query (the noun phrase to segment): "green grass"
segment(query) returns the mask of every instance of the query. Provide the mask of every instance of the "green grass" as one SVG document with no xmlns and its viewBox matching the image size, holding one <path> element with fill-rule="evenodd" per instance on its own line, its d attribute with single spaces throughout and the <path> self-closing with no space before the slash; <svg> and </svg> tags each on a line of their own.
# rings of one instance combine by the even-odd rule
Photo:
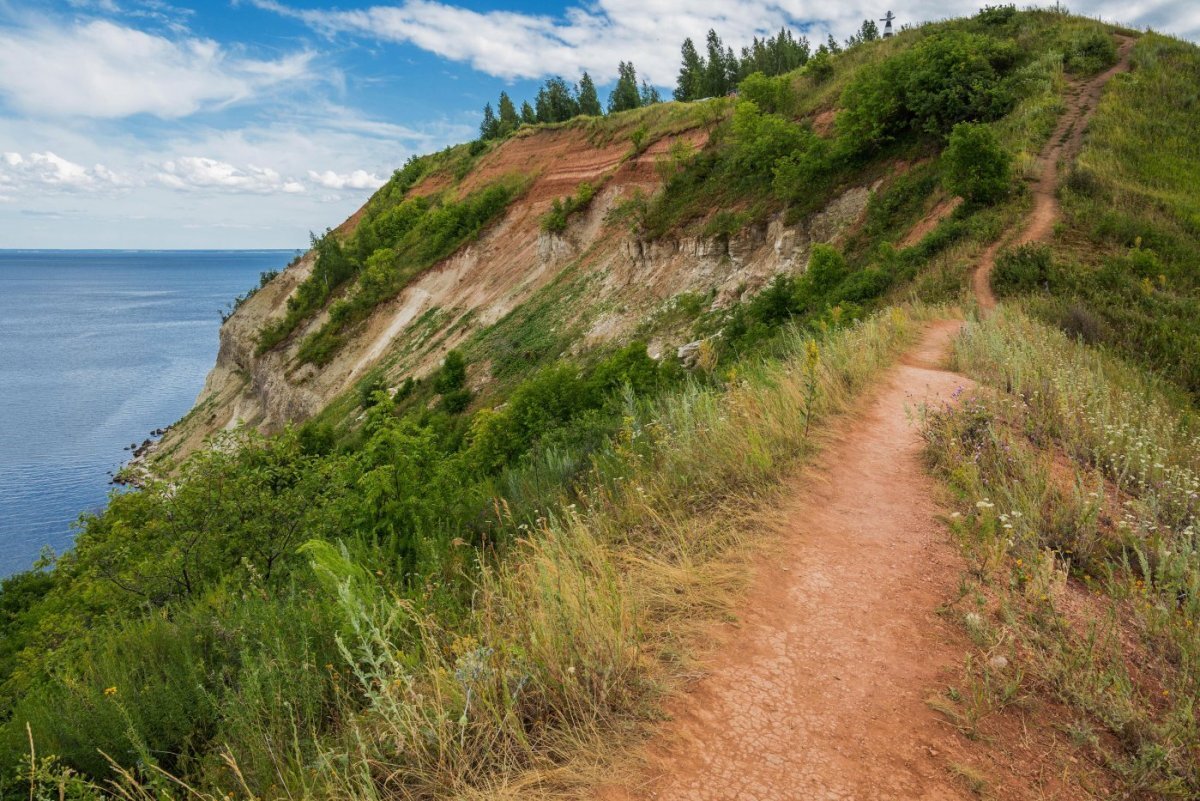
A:
<svg viewBox="0 0 1200 801">
<path fill-rule="evenodd" d="M 1200 423 L 1190 402 L 1168 383 L 1006 308 L 984 323 L 971 323 L 956 347 L 957 366 L 991 388 L 926 416 L 925 427 L 933 467 L 958 491 L 962 502 L 952 524 L 970 564 L 960 610 L 985 653 L 1004 653 L 1035 679 L 1031 684 L 1093 727 L 1106 732 L 1115 748 L 1090 737 L 1084 745 L 1121 780 L 1124 793 L 1162 798 L 1193 798 L 1200 790 L 1200 737 L 1193 704 L 1200 691 L 1200 561 L 1195 534 L 1200 507 Z"/>
<path fill-rule="evenodd" d="M 1193 101 L 1200 74 L 1200 55 L 1192 45 L 1149 33 L 1138 40 L 1133 52 L 1133 73 L 1112 80 L 1097 110 L 1077 164 L 1067 176 L 1062 194 L 1066 223 L 1053 248 L 1051 261 L 1039 269 L 1037 286 L 1021 280 L 1019 263 L 996 274 L 1001 294 L 1029 296 L 1031 310 L 1042 319 L 1111 348 L 1173 380 L 1195 396 L 1200 397 L 1200 274 L 1194 269 L 1200 257 L 1200 145 L 1189 133 L 1200 126 L 1200 107 Z"/>
</svg>

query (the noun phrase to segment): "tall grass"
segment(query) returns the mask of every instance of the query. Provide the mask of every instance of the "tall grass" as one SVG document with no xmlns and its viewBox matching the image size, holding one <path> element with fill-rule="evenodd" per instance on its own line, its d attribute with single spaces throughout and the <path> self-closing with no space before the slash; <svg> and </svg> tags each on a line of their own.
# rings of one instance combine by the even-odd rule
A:
<svg viewBox="0 0 1200 801">
<path fill-rule="evenodd" d="M 1200 695 L 1200 542 L 1196 533 L 1200 508 L 1200 425 L 1190 404 L 1170 385 L 1009 309 L 1003 309 L 986 322 L 969 325 L 956 347 L 958 366 L 992 388 L 929 415 L 926 428 L 933 465 L 961 494 L 963 502 L 953 524 L 972 566 L 964 585 L 964 622 L 987 656 L 1002 652 L 1018 666 L 1006 674 L 1028 693 L 1046 692 L 1071 710 L 1078 739 L 1121 780 L 1127 797 L 1196 798 L 1200 789 L 1200 728 L 1195 701 Z"/>
<path fill-rule="evenodd" d="M 324 668 L 341 689 L 327 715 L 340 723 L 311 748 L 305 731 L 249 730 L 252 715 L 239 717 L 238 741 L 190 794 L 215 801 L 218 795 L 284 797 L 431 798 L 489 796 L 562 790 L 587 779 L 639 723 L 654 718 L 660 695 L 679 681 L 700 644 L 699 632 L 726 611 L 744 575 L 739 545 L 754 534 L 753 512 L 797 463 L 813 451 L 823 424 L 850 404 L 914 337 L 927 310 L 895 308 L 853 325 L 811 337 L 790 333 L 782 358 L 741 363 L 717 382 L 696 382 L 654 403 L 627 398 L 624 425 L 569 501 L 550 505 L 533 524 L 515 523 L 523 537 L 511 552 L 479 569 L 468 615 L 454 615 L 451 629 L 435 607 L 421 607 L 384 589 L 336 543 L 312 543 L 307 551 L 325 597 L 313 600 L 335 618 L 337 658 Z M 127 771 L 116 778 L 115 793 L 132 798 L 185 792 L 156 770 Z M 38 764 L 32 790 L 49 793 L 64 775 Z"/>
<path fill-rule="evenodd" d="M 329 770 L 330 791 L 368 797 L 441 797 L 496 792 L 507 786 L 554 788 L 607 752 L 602 740 L 652 714 L 657 696 L 676 680 L 699 628 L 724 607 L 738 582 L 737 545 L 746 534 L 745 515 L 813 445 L 803 420 L 823 420 L 846 407 L 912 338 L 917 327 L 910 312 L 893 310 L 854 327 L 813 340 L 794 334 L 785 359 L 743 366 L 724 390 L 696 384 L 654 405 L 629 404 L 624 429 L 597 462 L 579 503 L 548 512 L 528 530 L 518 553 L 481 573 L 467 627 L 450 632 L 388 598 L 361 599 L 349 578 L 339 578 L 338 601 L 356 623 L 344 646 L 357 664 L 369 666 L 357 673 L 358 691 L 369 700 L 366 711 L 352 715 L 342 741 L 332 747 L 325 764 L 370 766 L 371 770 Z M 424 642 L 419 656 L 391 653 L 389 631 L 395 625 L 417 626 Z"/>
</svg>

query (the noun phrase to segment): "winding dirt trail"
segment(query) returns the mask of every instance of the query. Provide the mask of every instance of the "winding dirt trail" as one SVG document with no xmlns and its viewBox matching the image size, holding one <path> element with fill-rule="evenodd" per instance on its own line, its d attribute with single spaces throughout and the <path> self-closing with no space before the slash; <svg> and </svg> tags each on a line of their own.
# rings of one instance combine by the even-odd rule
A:
<svg viewBox="0 0 1200 801">
<path fill-rule="evenodd" d="M 982 311 L 988 314 L 997 304 L 990 281 L 997 253 L 1005 245 L 1019 245 L 1048 239 L 1061 212 L 1057 198 L 1058 164 L 1073 161 L 1080 151 L 1085 130 L 1099 102 L 1104 87 L 1116 74 L 1129 70 L 1129 56 L 1135 41 L 1132 37 L 1118 36 L 1118 61 L 1114 66 L 1087 81 L 1072 84 L 1068 90 L 1066 105 L 1053 134 L 1037 159 L 1038 180 L 1030 186 L 1034 205 L 1024 227 L 1012 241 L 1000 240 L 992 244 L 981 256 L 973 277 L 973 292 Z"/>
<path fill-rule="evenodd" d="M 961 323 L 947 320 L 929 325 L 922 340 L 838 428 L 819 459 L 799 477 L 780 514 L 779 551 L 760 558 L 737 625 L 720 628 L 705 676 L 669 706 L 670 720 L 661 726 L 645 755 L 646 769 L 636 783 L 603 788 L 599 797 L 612 801 L 647 798 L 686 801 L 728 801 L 916 799 L 933 800 L 978 798 L 955 771 L 981 757 L 925 700 L 961 677 L 963 657 L 970 647 L 963 634 L 936 614 L 940 606 L 953 598 L 963 564 L 939 519 L 936 488 L 921 462 L 922 445 L 913 413 L 921 404 L 940 405 L 972 382 L 942 368 Z M 1047 237 L 1057 216 L 1057 163 L 1078 153 L 1083 131 L 1107 80 L 1127 66 L 1132 40 L 1122 39 L 1118 66 L 1071 89 L 1059 127 L 1041 155 L 1034 210 L 1014 240 L 1019 243 Z M 1002 798 L 1078 797 L 1037 788 L 993 765 L 993 790 Z M 976 298 L 985 312 L 996 305 L 988 280 L 999 242 L 983 253 L 973 279 Z"/>
</svg>

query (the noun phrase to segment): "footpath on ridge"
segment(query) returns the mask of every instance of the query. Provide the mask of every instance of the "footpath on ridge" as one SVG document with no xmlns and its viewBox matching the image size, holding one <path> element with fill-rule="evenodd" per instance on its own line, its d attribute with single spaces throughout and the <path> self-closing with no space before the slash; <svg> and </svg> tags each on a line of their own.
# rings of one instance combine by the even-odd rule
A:
<svg viewBox="0 0 1200 801">
<path fill-rule="evenodd" d="M 839 426 L 818 459 L 795 480 L 781 511 L 783 529 L 779 551 L 759 561 L 736 626 L 721 627 L 703 677 L 669 705 L 670 720 L 659 727 L 645 754 L 646 769 L 635 783 L 601 789 L 599 798 L 766 801 L 770 799 L 966 799 L 978 797 L 954 774 L 956 765 L 971 763 L 968 743 L 925 701 L 938 690 L 960 679 L 969 643 L 957 627 L 939 617 L 937 608 L 954 598 L 963 563 L 940 518 L 936 487 L 924 468 L 914 411 L 921 405 L 942 404 L 972 382 L 943 368 L 962 322 L 931 323 L 920 341 Z M 1023 228 L 981 254 L 973 280 L 974 293 L 983 314 L 996 306 L 988 278 L 1000 246 L 1046 239 L 1059 213 L 1056 197 L 1058 165 L 1077 156 L 1085 127 L 1109 78 L 1127 68 L 1133 40 L 1121 38 L 1119 64 L 1093 79 L 1071 85 L 1057 130 L 1039 156 L 1039 179 L 1032 187 L 1034 207 Z M 998 798 L 1074 797 L 1059 777 L 1037 789 L 1019 776 L 991 775 Z M 1037 752 L 1030 751 L 1028 774 L 1042 773 Z"/>
</svg>

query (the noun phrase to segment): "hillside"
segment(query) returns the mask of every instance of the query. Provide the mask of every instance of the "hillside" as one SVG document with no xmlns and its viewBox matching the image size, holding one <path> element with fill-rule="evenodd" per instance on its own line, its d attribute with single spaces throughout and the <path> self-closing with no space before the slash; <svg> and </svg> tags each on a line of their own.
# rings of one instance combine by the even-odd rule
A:
<svg viewBox="0 0 1200 801">
<path fill-rule="evenodd" d="M 3 797 L 662 797 L 1194 798 L 1199 793 L 1200 563 L 1197 558 L 1197 195 L 1200 53 L 1193 45 L 1054 12 L 1001 7 L 816 54 L 791 73 L 747 76 L 732 96 L 530 126 L 409 162 L 359 212 L 241 303 L 222 329 L 221 354 L 197 406 L 154 450 L 139 489 L 82 522 L 76 547 L 49 567 L 0 584 L 0 760 Z"/>
</svg>

